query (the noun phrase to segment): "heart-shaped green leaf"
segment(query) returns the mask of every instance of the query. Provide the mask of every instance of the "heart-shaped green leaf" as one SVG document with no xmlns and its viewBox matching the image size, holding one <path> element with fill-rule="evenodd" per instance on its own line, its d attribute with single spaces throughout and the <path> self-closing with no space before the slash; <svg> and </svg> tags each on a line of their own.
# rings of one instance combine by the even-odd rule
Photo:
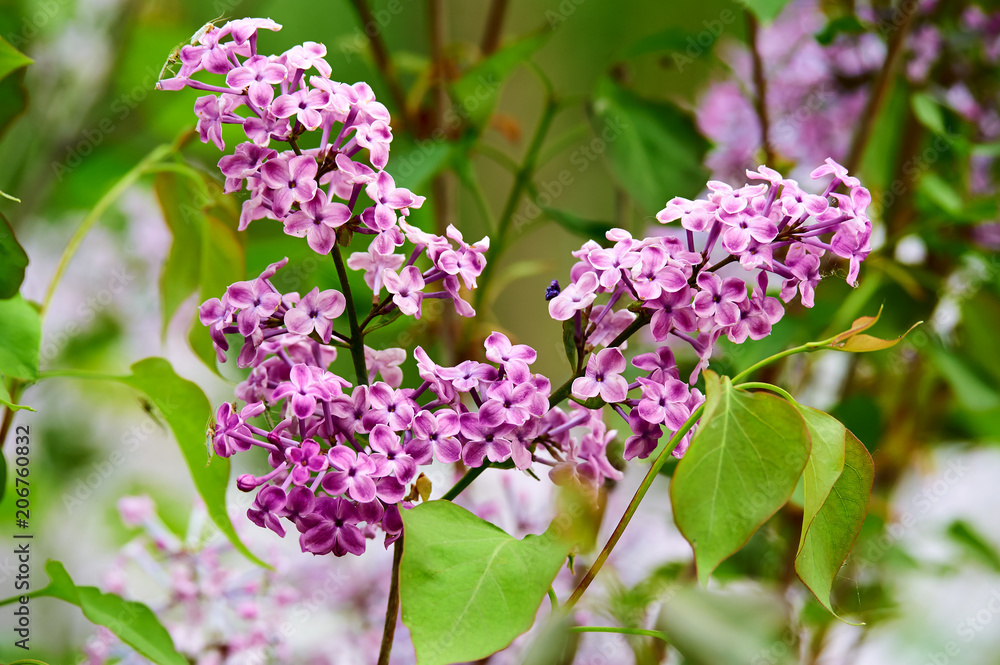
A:
<svg viewBox="0 0 1000 665">
<path fill-rule="evenodd" d="M 34 381 L 38 375 L 39 352 L 41 333 L 41 321 L 37 308 L 18 294 L 13 297 L 0 302 L 0 320 L 3 324 L 0 328 L 0 373 L 6 377 Z"/>
<path fill-rule="evenodd" d="M 484 658 L 507 646 L 515 638 L 530 628 L 540 605 L 570 549 L 568 541 L 557 534 L 555 523 L 545 534 L 519 540 L 449 501 L 432 501 L 403 512 L 405 538 L 400 570 L 400 587 L 403 622 L 410 630 L 419 665 L 442 665 Z"/>
<path fill-rule="evenodd" d="M 799 551 L 805 541 L 805 534 L 844 469 L 845 457 L 845 442 L 847 431 L 843 424 L 835 418 L 819 410 L 797 404 L 795 405 L 804 419 L 809 430 L 812 444 L 809 459 L 803 473 L 803 487 L 804 493 L 802 535 L 799 546 Z"/>
<path fill-rule="evenodd" d="M 676 467 L 671 486 L 671 497 L 676 525 L 694 549 L 699 580 L 705 584 L 718 564 L 742 547 L 758 528 L 786 502 L 793 492 L 807 462 L 810 450 L 810 436 L 802 417 L 794 407 L 783 399 L 765 392 L 751 393 L 735 389 L 729 379 L 707 370 L 705 411 L 689 449 Z"/>
<path fill-rule="evenodd" d="M 826 608 L 833 612 L 830 597 L 833 582 L 841 566 L 846 559 L 863 524 L 867 513 L 874 476 L 873 460 L 864 445 L 851 433 L 847 430 L 845 442 L 845 459 L 843 469 L 822 505 L 813 517 L 808 528 L 803 534 L 800 548 L 795 560 L 795 569 L 800 578 Z"/>
</svg>

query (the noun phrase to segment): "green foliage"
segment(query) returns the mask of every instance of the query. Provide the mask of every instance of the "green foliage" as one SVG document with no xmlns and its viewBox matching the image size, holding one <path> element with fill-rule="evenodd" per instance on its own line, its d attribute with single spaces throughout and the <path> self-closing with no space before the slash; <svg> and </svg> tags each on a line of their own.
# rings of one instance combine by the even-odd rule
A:
<svg viewBox="0 0 1000 665">
<path fill-rule="evenodd" d="M 197 293 L 199 303 L 213 297 L 221 297 L 230 282 L 244 278 L 245 253 L 243 237 L 235 231 L 240 216 L 235 200 L 224 195 L 216 182 L 190 167 L 178 163 L 179 171 L 158 172 L 155 182 L 155 190 L 165 219 L 174 241 L 161 273 L 160 286 L 163 315 L 162 324 L 164 333 L 179 305 L 193 294 Z M 197 355 L 212 369 L 216 369 L 215 354 L 207 331 L 194 318 L 189 340 Z"/>
<path fill-rule="evenodd" d="M 621 51 L 621 59 L 630 59 L 653 53 L 683 51 L 689 44 L 688 40 L 690 36 L 687 31 L 677 26 L 671 26 L 665 29 L 641 38 L 631 43 Z"/>
<path fill-rule="evenodd" d="M 16 238 L 14 232 L 6 218 L 0 213 L 0 299 L 9 299 L 18 293 L 20 286 L 23 281 L 25 269 L 28 263 L 28 257 Z"/>
<path fill-rule="evenodd" d="M 568 231 L 586 239 L 592 239 L 602 245 L 607 243 L 605 233 L 615 227 L 613 223 L 607 221 L 587 219 L 565 211 L 551 208 L 543 207 L 542 210 L 547 217 Z"/>
<path fill-rule="evenodd" d="M 749 393 L 735 389 L 729 379 L 707 371 L 706 376 L 706 401 L 704 414 L 690 448 L 676 468 L 670 490 L 676 525 L 694 549 L 699 580 L 705 585 L 718 564 L 743 546 L 756 530 L 789 499 L 807 462 L 810 450 L 810 437 L 802 418 L 793 406 L 781 398 L 765 393 Z"/>
<path fill-rule="evenodd" d="M 816 33 L 815 37 L 818 43 L 825 46 L 831 45 L 839 34 L 860 34 L 865 32 L 865 28 L 855 15 L 851 14 L 837 17 L 829 21 L 820 32 Z"/>
<path fill-rule="evenodd" d="M 32 407 L 14 402 L 4 381 L 0 380 L 0 405 L 16 410 L 14 411 L 23 409 L 31 411 L 36 411 Z"/>
<path fill-rule="evenodd" d="M 962 548 L 963 552 L 967 557 L 984 565 L 993 572 L 1000 572 L 1000 556 L 995 545 L 983 534 L 970 523 L 964 520 L 956 520 L 948 526 L 947 534 L 951 540 Z"/>
<path fill-rule="evenodd" d="M 33 63 L 33 60 L 20 52 L 10 44 L 7 40 L 0 36 L 0 81 L 15 71 Z"/>
<path fill-rule="evenodd" d="M 804 475 L 804 501 L 802 533 L 795 561 L 796 572 L 825 608 L 833 612 L 830 597 L 833 582 L 841 566 L 846 559 L 866 518 L 874 475 L 874 466 L 870 455 L 861 442 L 833 417 L 814 409 L 799 405 L 798 409 L 805 420 L 812 439 L 812 450 Z"/>
<path fill-rule="evenodd" d="M 756 16 L 761 22 L 768 23 L 774 20 L 781 12 L 790 0 L 740 0 L 740 3 Z"/>
<path fill-rule="evenodd" d="M 421 142 L 414 142 L 404 135 L 398 139 L 394 138 L 392 146 L 393 151 L 391 160 L 393 177 L 398 187 L 405 187 L 418 194 L 422 194 L 428 186 L 433 177 L 448 166 L 452 158 L 453 152 L 452 144 L 444 140 L 431 139 Z"/>
<path fill-rule="evenodd" d="M 505 647 L 516 637 L 531 627 L 538 608 L 569 551 L 569 544 L 557 533 L 555 524 L 543 535 L 515 539 L 497 527 L 448 501 L 432 501 L 403 512 L 405 535 L 404 551 L 400 568 L 400 589 L 403 621 L 410 630 L 419 665 L 441 665 L 483 658 Z"/>
<path fill-rule="evenodd" d="M 146 604 L 126 600 L 115 594 L 102 592 L 97 588 L 89 586 L 77 586 L 61 563 L 50 559 L 44 568 L 50 579 L 48 586 L 26 595 L 30 597 L 53 597 L 77 606 L 91 623 L 105 627 L 143 656 L 157 665 L 187 665 L 188 661 L 184 656 L 177 652 L 169 634 Z M 1 606 L 19 601 L 17 596 L 0 602 Z"/>
<path fill-rule="evenodd" d="M 516 67 L 527 60 L 545 44 L 551 34 L 548 30 L 534 33 L 510 43 L 472 67 L 450 86 L 450 93 L 461 114 L 467 118 L 471 125 L 479 130 L 486 124 L 495 106 L 502 84 Z"/>
<path fill-rule="evenodd" d="M 8 378 L 22 379 L 32 381 L 38 378 L 39 351 L 41 332 L 41 321 L 37 308 L 19 295 L 0 301 L 0 320 L 4 321 L 0 329 L 0 373 Z"/>
<path fill-rule="evenodd" d="M 215 456 L 210 458 L 206 444 L 206 429 L 212 418 L 212 412 L 207 398 L 197 385 L 178 376 L 166 360 L 159 358 L 147 358 L 133 365 L 131 375 L 118 378 L 121 382 L 142 392 L 163 415 L 175 436 L 192 476 L 195 485 L 213 522 L 238 551 L 259 565 L 267 566 L 250 552 L 238 537 L 226 511 L 226 495 L 230 474 L 230 464 L 228 459 Z"/>
<path fill-rule="evenodd" d="M 702 163 L 709 144 L 698 133 L 692 118 L 673 104 L 646 99 L 605 77 L 599 80 L 590 107 L 590 119 L 594 132 L 605 144 L 605 157 L 619 184 L 640 203 L 643 214 L 651 215 L 661 209 L 669 196 L 695 196 L 704 186 L 708 173 Z"/>
</svg>

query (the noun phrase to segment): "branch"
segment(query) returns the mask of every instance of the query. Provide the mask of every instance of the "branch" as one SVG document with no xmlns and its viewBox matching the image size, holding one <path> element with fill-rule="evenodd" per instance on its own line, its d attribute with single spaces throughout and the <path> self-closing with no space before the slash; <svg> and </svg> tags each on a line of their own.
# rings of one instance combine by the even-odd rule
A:
<svg viewBox="0 0 1000 665">
<path fill-rule="evenodd" d="M 339 243 L 336 243 L 332 254 L 336 269 L 345 299 L 345 306 L 351 331 L 351 341 L 350 348 L 358 385 L 367 385 L 367 368 L 364 356 L 364 335 L 359 324 L 352 294 L 345 265 L 342 257 Z"/>
<path fill-rule="evenodd" d="M 906 37 L 919 3 L 903 0 L 898 8 L 894 10 L 894 16 L 902 16 L 902 21 L 896 28 L 889 41 L 886 58 L 871 91 L 852 142 L 844 165 L 852 174 L 859 167 L 883 102 L 890 84 L 893 79 L 892 74 L 901 55 Z"/>
<path fill-rule="evenodd" d="M 493 0 L 491 3 L 481 43 L 481 50 L 483 58 L 488 56 L 497 50 L 502 36 L 504 20 L 508 4 L 508 0 Z"/>
<path fill-rule="evenodd" d="M 681 428 L 676 431 L 651 466 L 614 531 L 598 557 L 587 572 L 562 608 L 563 613 L 572 609 L 589 586 L 600 570 L 624 532 L 642 500 L 672 452 L 686 433 L 691 429 L 701 416 L 705 406 L 701 404 L 690 416 Z"/>
<path fill-rule="evenodd" d="M 378 665 L 388 665 L 393 642 L 399 608 L 399 571 L 401 558 L 403 550 L 403 538 L 401 534 L 394 544 L 391 584 L 386 612 L 382 639 L 378 661 Z"/>
<path fill-rule="evenodd" d="M 764 155 L 764 162 L 773 167 L 774 156 L 770 142 L 768 113 L 766 100 L 767 90 L 763 63 L 758 46 L 759 24 L 752 12 L 746 10 L 749 46 L 753 64 L 753 78 L 755 89 L 755 106 L 761 130 L 761 138 Z"/>
<path fill-rule="evenodd" d="M 546 102 L 541 119 L 526 153 L 524 161 L 518 171 L 498 223 L 497 232 L 486 255 L 486 264 L 480 276 L 481 285 L 475 292 L 474 308 L 478 310 L 486 299 L 485 297 L 489 287 L 489 277 L 504 248 L 507 232 L 521 197 L 530 182 L 540 150 L 560 105 L 550 96 Z"/>
<path fill-rule="evenodd" d="M 395 68 L 385 42 L 382 37 L 382 26 L 373 15 L 366 0 L 350 0 L 358 15 L 363 32 L 368 36 L 373 58 L 387 86 L 394 103 L 400 111 L 404 121 L 408 120 L 406 112 L 405 94 L 396 76 Z M 370 25 L 375 27 L 372 31 L 367 30 Z"/>
</svg>

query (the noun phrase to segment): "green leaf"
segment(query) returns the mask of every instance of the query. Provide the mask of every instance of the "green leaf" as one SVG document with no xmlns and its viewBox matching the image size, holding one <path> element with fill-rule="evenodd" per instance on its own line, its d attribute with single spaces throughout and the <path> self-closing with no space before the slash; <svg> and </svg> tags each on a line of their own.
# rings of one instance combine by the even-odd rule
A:
<svg viewBox="0 0 1000 665">
<path fill-rule="evenodd" d="M 403 622 L 410 630 L 419 665 L 436 665 L 477 660 L 495 653 L 530 628 L 548 589 L 568 554 L 569 544 L 556 534 L 555 522 L 544 535 L 515 539 L 497 527 L 448 501 L 432 501 L 403 512 L 405 541 L 400 570 L 400 587 Z"/>
<path fill-rule="evenodd" d="M 226 196 L 216 182 L 184 164 L 177 164 L 186 173 L 164 172 L 157 174 L 155 188 L 164 217 L 173 237 L 170 254 L 164 264 L 160 280 L 164 333 L 178 306 L 193 294 L 197 293 L 199 303 L 214 297 L 221 297 L 228 285 L 245 277 L 245 238 L 237 232 L 239 210 L 232 197 Z M 188 337 L 193 351 L 213 371 L 218 372 L 215 353 L 208 330 L 201 325 L 195 311 Z"/>
<path fill-rule="evenodd" d="M 519 64 L 529 59 L 549 38 L 551 31 L 546 30 L 531 34 L 508 44 L 490 56 L 473 66 L 451 85 L 450 92 L 460 114 L 466 117 L 473 126 L 482 128 L 491 115 L 503 82 Z"/>
<path fill-rule="evenodd" d="M 586 219 L 567 212 L 551 208 L 542 207 L 543 213 L 550 219 L 570 232 L 588 239 L 592 239 L 604 246 L 609 245 L 605 234 L 615 226 L 608 221 Z"/>
<path fill-rule="evenodd" d="M 847 431 L 844 425 L 834 417 L 821 411 L 799 404 L 794 404 L 806 423 L 811 439 L 811 450 L 803 475 L 803 514 L 802 533 L 798 549 L 800 552 L 805 541 L 805 537 L 810 525 L 826 500 L 831 490 L 844 469 L 846 439 Z"/>
<path fill-rule="evenodd" d="M 184 175 L 174 172 L 161 172 L 156 175 L 155 189 L 165 220 L 173 238 L 170 253 L 164 265 L 160 281 L 164 331 L 180 304 L 194 293 L 198 294 L 200 302 L 212 297 L 220 297 L 230 283 L 243 279 L 245 256 L 242 238 L 236 232 L 240 213 L 231 197 L 225 196 L 217 183 L 192 168 L 187 168 Z"/>
<path fill-rule="evenodd" d="M 740 0 L 740 3 L 757 17 L 762 23 L 769 23 L 777 17 L 788 3 L 790 0 Z"/>
<path fill-rule="evenodd" d="M 854 14 L 850 14 L 837 17 L 828 22 L 824 28 L 819 32 L 815 34 L 815 38 L 820 45 L 829 46 L 839 34 L 860 34 L 866 31 L 865 27 Z"/>
<path fill-rule="evenodd" d="M 366 334 L 387 326 L 399 319 L 402 315 L 402 311 L 397 308 L 388 313 L 380 315 L 373 320 L 371 324 L 366 327 L 365 332 Z"/>
<path fill-rule="evenodd" d="M 149 607 L 139 602 L 128 601 L 115 594 L 103 592 L 92 586 L 77 586 L 59 561 L 49 560 L 44 567 L 51 581 L 45 588 L 26 594 L 30 597 L 49 597 L 56 598 L 77 606 L 91 623 L 105 627 L 147 659 L 158 665 L 188 665 L 188 660 L 177 651 L 169 634 Z M 1 602 L 0 605 L 17 602 L 18 596 Z"/>
<path fill-rule="evenodd" d="M 949 384 L 959 403 L 966 409 L 973 412 L 985 412 L 997 408 L 1000 404 L 1000 397 L 995 386 L 977 373 L 978 368 L 973 366 L 963 357 L 953 353 L 943 347 L 938 346 L 929 348 L 929 356 L 942 376 Z"/>
<path fill-rule="evenodd" d="M 706 401 L 704 415 L 688 451 L 677 465 L 670 490 L 676 525 L 694 549 L 699 580 L 705 585 L 718 564 L 741 548 L 761 525 L 783 505 L 792 494 L 810 454 L 810 437 L 802 417 L 786 400 L 767 393 L 749 393 L 735 389 L 729 379 L 708 371 L 706 377 Z"/>
<path fill-rule="evenodd" d="M 874 476 L 873 460 L 864 445 L 851 433 L 847 430 L 845 441 L 845 461 L 843 470 L 805 533 L 795 560 L 796 572 L 805 585 L 809 588 L 824 607 L 833 612 L 830 597 L 833 581 L 849 553 L 866 518 Z"/>
<path fill-rule="evenodd" d="M 1000 156 L 1000 141 L 986 143 L 973 145 L 971 148 L 971 153 L 973 156 L 986 157 L 995 157 Z"/>
<path fill-rule="evenodd" d="M 230 464 L 228 459 L 216 456 L 210 458 L 206 441 L 206 428 L 212 418 L 210 402 L 197 385 L 178 376 L 168 362 L 161 358 L 147 358 L 131 366 L 132 375 L 117 379 L 146 395 L 164 417 L 172 430 L 191 473 L 194 482 L 212 520 L 234 547 L 252 561 L 262 566 L 268 566 L 251 553 L 238 537 L 226 511 L 226 495 L 230 474 Z"/>
<path fill-rule="evenodd" d="M 576 325 L 573 318 L 563 321 L 562 328 L 562 333 L 563 345 L 566 357 L 570 365 L 571 371 L 575 372 L 577 368 L 577 358 L 578 354 L 577 350 L 575 337 Z"/>
<path fill-rule="evenodd" d="M 663 208 L 666 201 L 675 196 L 694 197 L 703 187 L 708 174 L 702 163 L 709 144 L 698 132 L 691 116 L 668 102 L 648 100 L 620 86 L 605 76 L 598 81 L 588 113 L 595 135 L 605 143 L 604 154 L 620 185 L 638 201 L 644 213 L 650 215 Z"/>
<path fill-rule="evenodd" d="M 445 137 L 438 139 L 432 138 L 414 143 L 402 134 L 400 142 L 400 146 L 396 146 L 396 138 L 393 142 L 394 178 L 398 187 L 404 187 L 418 194 L 428 187 L 432 178 L 449 165 L 452 154 L 452 147 Z"/>
<path fill-rule="evenodd" d="M 916 92 L 911 95 L 910 100 L 911 107 L 915 117 L 922 125 L 936 134 L 946 136 L 948 135 L 941 106 L 928 94 L 924 92 Z"/>
<path fill-rule="evenodd" d="M 20 52 L 15 48 L 4 38 L 0 36 L 0 80 L 2 80 L 15 71 L 32 63 L 34 61 Z"/>
<path fill-rule="evenodd" d="M 928 172 L 921 177 L 918 186 L 919 201 L 925 202 L 925 207 L 937 208 L 944 212 L 954 216 L 962 214 L 965 205 L 961 194 L 950 184 L 936 173 Z M 932 206 L 926 206 L 928 202 Z"/>
<path fill-rule="evenodd" d="M 23 281 L 25 269 L 28 263 L 28 256 L 18 242 L 11 226 L 4 216 L 0 213 L 0 299 L 8 299 L 17 294 Z"/>
<path fill-rule="evenodd" d="M 203 216 L 199 210 L 191 206 L 189 202 L 199 195 L 190 179 L 173 172 L 162 172 L 155 175 L 154 188 L 165 221 L 173 239 L 169 253 L 164 263 L 160 277 L 160 290 L 162 314 L 162 333 L 165 334 L 175 312 L 182 302 L 195 292 L 199 283 L 201 261 Z"/>
<path fill-rule="evenodd" d="M 41 334 L 41 320 L 35 306 L 27 301 L 20 294 L 11 298 L 0 301 L 0 320 L 3 324 L 0 328 L 0 373 L 6 377 L 34 381 L 38 375 L 39 349 Z"/>
<path fill-rule="evenodd" d="M 629 59 L 653 53 L 668 51 L 682 51 L 689 46 L 688 41 L 692 36 L 686 31 L 678 26 L 671 26 L 665 29 L 641 38 L 630 44 L 622 50 L 620 59 Z"/>
</svg>

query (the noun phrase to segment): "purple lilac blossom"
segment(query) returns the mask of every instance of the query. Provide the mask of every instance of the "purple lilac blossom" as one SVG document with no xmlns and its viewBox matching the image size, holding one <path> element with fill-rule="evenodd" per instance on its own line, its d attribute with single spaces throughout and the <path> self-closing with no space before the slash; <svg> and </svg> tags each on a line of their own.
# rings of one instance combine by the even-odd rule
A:
<svg viewBox="0 0 1000 665">
<path fill-rule="evenodd" d="M 607 239 L 615 244 L 608 250 L 589 240 L 575 255 L 580 261 L 571 269 L 571 282 L 549 302 L 550 315 L 557 320 L 589 321 L 591 325 L 578 327 L 576 340 L 586 352 L 593 351 L 581 376 L 572 383 L 572 396 L 582 402 L 597 399 L 612 406 L 627 423 L 631 434 L 625 441 L 624 459 L 648 456 L 656 447 L 664 431 L 677 432 L 705 399 L 695 385 L 711 359 L 716 342 L 724 335 L 734 344 L 766 337 L 785 311 L 778 299 L 767 295 L 768 276 L 774 275 L 781 283 L 780 298 L 787 303 L 798 296 L 802 305 L 811 308 L 823 258 L 830 255 L 849 260 L 848 283 L 855 286 L 861 261 L 867 257 L 872 226 L 866 214 L 871 194 L 842 166 L 830 158 L 810 175 L 827 183 L 822 196 L 809 195 L 794 181 L 765 166 L 745 173 L 752 183 L 736 189 L 718 181 L 708 182 L 708 197 L 694 201 L 674 197 L 656 217 L 662 224 L 679 221 L 687 237 L 655 235 L 638 241 L 619 228 L 607 232 Z M 633 384 L 622 376 L 627 363 L 614 336 L 602 331 L 600 324 L 622 314 L 625 325 L 634 320 L 638 311 L 648 318 L 653 339 L 662 344 L 654 351 L 636 356 L 631 364 L 642 373 Z M 670 344 L 690 345 L 699 360 L 686 383 L 680 379 Z M 716 272 L 731 263 L 740 266 L 747 277 L 722 276 Z M 693 437 L 689 430 L 672 453 L 681 457 Z M 708 263 L 714 247 L 719 246 L 729 255 L 712 264 Z M 694 231 L 705 233 L 703 247 L 696 249 Z M 746 229 L 747 237 L 734 235 Z M 595 305 L 597 297 L 608 301 Z"/>
<path fill-rule="evenodd" d="M 297 532 L 301 550 L 315 554 L 360 555 L 381 532 L 386 548 L 402 535 L 401 510 L 411 507 L 422 465 L 462 461 L 468 467 L 509 463 L 521 471 L 541 463 L 555 483 L 574 482 L 592 491 L 623 476 L 608 460 L 608 447 L 616 436 L 590 401 L 612 404 L 628 424 L 625 458 L 649 456 L 665 431 L 677 431 L 705 399 L 694 386 L 723 333 L 733 340 L 765 337 L 784 311 L 761 280 L 750 295 L 743 280 L 716 274 L 717 265 L 706 265 L 716 243 L 747 271 L 778 275 L 786 302 L 798 293 L 807 307 L 818 278 L 813 259 L 831 253 L 851 261 L 850 283 L 869 250 L 868 191 L 830 159 L 812 177 L 832 177 L 823 196 L 810 198 L 795 182 L 764 166 L 746 175 L 757 183 L 735 188 L 713 180 L 705 200 L 672 199 L 656 217 L 663 223 L 679 220 L 686 231 L 707 231 L 708 241 L 702 251 L 669 235 L 637 239 L 619 228 L 607 232 L 608 249 L 590 240 L 573 255 L 578 259 L 563 290 L 555 281 L 546 294 L 552 318 L 574 323 L 588 362 L 571 387 L 575 400 L 567 411 L 550 404 L 551 381 L 531 369 L 538 353 L 496 332 L 484 342 L 485 362 L 469 359 L 452 366 L 440 366 L 419 345 L 413 352 L 421 382 L 411 388 L 404 380 L 405 349 L 364 347 L 359 386 L 330 370 L 340 348 L 348 347 L 345 295 L 336 290 L 282 293 L 271 280 L 288 260 L 273 263 L 255 279 L 235 284 L 199 309 L 222 362 L 231 337 L 243 337 L 237 364 L 251 372 L 235 390 L 239 403 L 221 405 L 212 432 L 213 450 L 223 458 L 258 447 L 268 452 L 269 473 L 239 476 L 238 489 L 255 493 L 248 520 L 281 536 Z M 162 89 L 192 88 L 215 93 L 216 103 L 196 106 L 203 141 L 221 144 L 221 123 L 242 125 L 249 140 L 219 161 L 230 191 L 248 189 L 240 227 L 268 216 L 320 253 L 338 252 L 351 236 L 371 236 L 367 251 L 353 253 L 346 266 L 363 272 L 374 303 L 364 324 L 394 310 L 419 319 L 424 298 L 450 298 L 460 316 L 475 315 L 461 291 L 476 288 L 490 239 L 469 243 L 453 225 L 441 236 L 421 230 L 406 219 L 425 199 L 399 187 L 385 170 L 392 138 L 388 113 L 366 85 L 333 82 L 320 45 L 308 43 L 275 57 L 257 55 L 256 28 L 279 29 L 273 22 L 247 18 L 207 32 L 197 51 L 188 51 L 180 76 L 160 82 Z M 629 384 L 622 334 L 642 313 L 659 343 L 668 338 L 692 345 L 700 361 L 685 384 L 666 345 L 632 360 L 644 376 Z M 319 148 L 299 150 L 296 138 L 307 131 L 320 131 Z M 228 88 L 191 78 L 202 71 L 227 77 Z M 690 431 L 673 453 L 680 456 L 691 440 Z M 358 211 L 362 192 L 373 204 Z M 268 146 L 282 142 L 291 148 L 282 152 Z M 424 292 L 438 281 L 442 290 Z"/>
</svg>

